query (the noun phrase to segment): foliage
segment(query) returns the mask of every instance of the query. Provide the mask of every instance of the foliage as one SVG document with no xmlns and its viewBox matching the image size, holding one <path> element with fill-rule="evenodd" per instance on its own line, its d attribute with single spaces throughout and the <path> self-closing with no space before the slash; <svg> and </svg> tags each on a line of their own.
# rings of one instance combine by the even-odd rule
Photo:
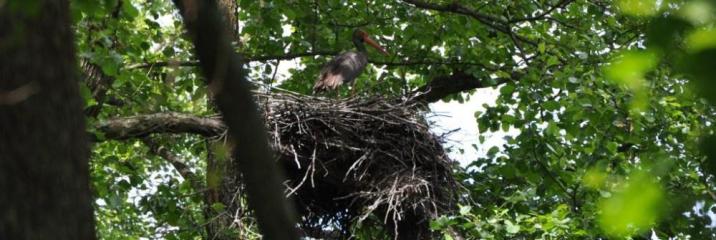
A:
<svg viewBox="0 0 716 240">
<path fill-rule="evenodd" d="M 703 35 L 697 26 L 692 27 L 677 15 L 692 4 L 709 4 L 702 2 L 673 3 L 657 11 L 642 11 L 646 1 L 621 1 L 615 6 L 603 8 L 608 28 L 589 27 L 608 36 L 616 31 L 637 34 L 626 42 L 614 43 L 596 41 L 583 60 L 598 64 L 566 66 L 547 79 L 538 71 L 533 82 L 523 80 L 516 83 L 515 91 L 503 91 L 496 107 L 489 107 L 478 123 L 491 127 L 482 127 L 481 131 L 516 128 L 521 134 L 509 138 L 501 156 L 492 156 L 473 162 L 481 171 L 467 171 L 474 192 L 495 192 L 474 200 L 479 203 L 508 204 L 511 215 L 500 220 L 506 223 L 514 216 L 525 214 L 549 215 L 564 203 L 570 206 L 569 217 L 575 219 L 573 227 L 562 236 L 608 236 L 617 237 L 638 236 L 646 238 L 653 233 L 660 237 L 691 236 L 697 238 L 712 238 L 714 233 L 704 222 L 711 222 L 705 215 L 689 213 L 697 201 L 712 206 L 714 199 L 710 195 L 713 179 L 705 167 L 707 163 L 696 147 L 703 133 L 708 133 L 713 116 L 711 107 L 693 94 L 690 82 L 686 78 L 707 76 L 688 68 L 702 69 L 711 62 L 693 61 L 698 55 L 688 51 L 694 48 L 689 34 Z M 471 222 L 485 221 L 495 215 L 487 208 L 476 211 L 484 217 Z M 525 237 L 546 238 L 542 234 L 520 231 Z M 599 46 L 622 45 L 602 51 Z M 594 228 L 596 222 L 600 228 Z"/>
<path fill-rule="evenodd" d="M 318 71 L 331 55 L 351 48 L 350 35 L 355 27 L 364 28 L 393 54 L 387 57 L 368 51 L 373 65 L 355 83 L 360 95 L 401 96 L 438 77 L 462 71 L 501 93 L 495 104 L 476 114 L 478 126 L 481 141 L 488 132 L 515 130 L 519 133 L 506 137 L 506 144 L 495 147 L 454 174 L 465 185 L 465 198 L 455 214 L 434 219 L 430 227 L 450 239 L 454 231 L 471 238 L 500 239 L 553 239 L 625 237 L 646 238 L 653 234 L 662 237 L 714 238 L 708 214 L 715 201 L 713 172 L 716 164 L 699 151 L 702 145 L 713 154 L 714 137 L 705 139 L 712 131 L 716 94 L 711 93 L 716 60 L 715 3 L 707 1 L 572 1 L 568 0 L 512 1 L 386 1 L 292 0 L 258 1 L 240 0 L 237 13 L 241 28 L 236 50 L 248 57 L 252 80 L 261 85 L 273 85 L 300 93 L 309 93 Z M 206 218 L 202 191 L 198 191 L 167 161 L 151 153 L 140 141 L 104 139 L 101 132 L 91 126 L 114 117 L 170 111 L 206 116 L 215 114 L 196 68 L 192 67 L 191 45 L 187 40 L 173 6 L 169 1 L 124 0 L 72 1 L 79 57 L 99 66 L 102 72 L 113 79 L 107 94 L 123 104 L 104 103 L 98 115 L 89 117 L 90 129 L 99 141 L 93 146 L 92 169 L 99 233 L 103 239 L 139 238 L 198 239 L 207 236 L 204 227 L 213 219 Z M 213 152 L 200 135 L 182 134 L 152 137 L 181 158 L 200 179 L 216 178 L 204 159 Z M 240 229 L 226 234 L 250 238 L 257 236 L 250 213 L 241 212 Z M 83 88 L 88 107 L 100 105 L 91 87 Z M 452 93 L 443 100 L 463 101 L 469 95 Z M 379 226 L 364 226 L 356 231 L 374 235 Z M 213 210 L 219 212 L 227 206 L 214 205 Z M 704 206 L 703 210 L 693 210 L 695 205 Z"/>
</svg>

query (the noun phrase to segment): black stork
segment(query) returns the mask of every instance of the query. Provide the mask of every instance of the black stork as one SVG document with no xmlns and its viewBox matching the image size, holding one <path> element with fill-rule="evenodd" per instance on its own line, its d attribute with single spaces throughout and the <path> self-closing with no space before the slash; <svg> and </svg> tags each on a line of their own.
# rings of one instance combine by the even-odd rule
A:
<svg viewBox="0 0 716 240">
<path fill-rule="evenodd" d="M 335 57 L 325 65 L 324 65 L 316 82 L 313 88 L 313 92 L 316 93 L 322 92 L 328 90 L 334 90 L 344 84 L 350 84 L 363 72 L 368 62 L 368 57 L 364 43 L 366 43 L 375 48 L 383 54 L 388 56 L 388 52 L 372 39 L 369 36 L 364 30 L 356 29 L 353 33 L 352 40 L 357 50 L 358 51 L 347 51 Z"/>
</svg>

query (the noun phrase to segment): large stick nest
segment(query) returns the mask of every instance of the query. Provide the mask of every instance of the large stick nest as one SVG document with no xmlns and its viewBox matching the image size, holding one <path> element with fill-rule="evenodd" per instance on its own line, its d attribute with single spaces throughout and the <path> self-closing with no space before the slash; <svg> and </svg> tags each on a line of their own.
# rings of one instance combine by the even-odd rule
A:
<svg viewBox="0 0 716 240">
<path fill-rule="evenodd" d="M 304 230 L 318 230 L 332 224 L 342 236 L 348 234 L 351 224 L 358 220 L 362 223 L 367 218 L 385 223 L 390 233 L 403 235 L 403 231 L 429 232 L 427 220 L 451 209 L 455 203 L 457 184 L 451 173 L 453 162 L 449 159 L 441 145 L 443 139 L 430 132 L 420 104 L 410 100 L 386 99 L 381 97 L 336 99 L 313 97 L 286 93 L 259 94 L 262 100 L 274 147 L 278 154 L 288 179 L 286 183 L 288 194 L 294 201 L 299 212 Z M 406 223 L 410 225 L 412 229 L 398 229 Z"/>
</svg>

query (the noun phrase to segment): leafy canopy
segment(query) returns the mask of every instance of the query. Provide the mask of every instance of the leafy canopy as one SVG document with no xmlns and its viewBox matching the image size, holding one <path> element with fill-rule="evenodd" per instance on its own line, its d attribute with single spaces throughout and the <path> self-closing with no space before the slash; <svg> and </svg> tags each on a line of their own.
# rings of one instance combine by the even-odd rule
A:
<svg viewBox="0 0 716 240">
<path fill-rule="evenodd" d="M 431 227 L 449 239 L 453 230 L 478 239 L 542 238 L 546 239 L 616 237 L 646 238 L 650 236 L 703 239 L 715 237 L 707 214 L 715 202 L 713 164 L 699 149 L 700 144 L 713 150 L 712 128 L 716 95 L 712 93 L 716 58 L 715 4 L 711 1 L 595 1 L 547 0 L 438 1 L 418 0 L 388 1 L 294 0 L 258 1 L 241 0 L 233 13 L 239 23 L 235 49 L 249 58 L 250 78 L 259 85 L 270 85 L 308 94 L 321 66 L 333 55 L 352 48 L 350 34 L 357 26 L 366 30 L 393 54 L 388 57 L 369 51 L 372 66 L 358 80 L 355 86 L 362 95 L 399 95 L 411 93 L 431 80 L 461 72 L 472 85 L 467 93 L 478 87 L 492 88 L 501 93 L 495 104 L 476 114 L 477 136 L 490 132 L 516 130 L 518 134 L 506 137 L 506 145 L 495 147 L 454 174 L 465 184 L 465 198 L 455 213 L 432 220 Z M 98 99 L 94 87 L 82 85 L 88 108 L 98 107 L 102 110 L 90 118 L 91 127 L 114 117 L 171 111 L 203 116 L 215 114 L 196 68 L 191 48 L 174 8 L 170 1 L 122 0 L 72 1 L 79 57 L 98 66 L 102 73 L 112 79 L 105 96 Z M 98 229 L 102 239 L 160 237 L 171 239 L 206 238 L 204 227 L 212 221 L 204 211 L 222 212 L 228 207 L 218 202 L 205 207 L 204 197 L 174 165 L 151 151 L 139 139 L 107 140 L 100 129 L 92 128 L 99 141 L 94 147 L 92 162 L 92 180 L 97 199 Z M 154 139 L 184 161 L 193 176 L 211 186 L 217 185 L 222 174 L 206 164 L 208 154 L 226 156 L 225 151 L 196 134 L 156 135 Z M 258 237 L 250 213 L 238 214 L 240 227 L 226 233 L 248 238 Z M 360 226 L 355 233 L 370 240 L 378 227 Z M 482 97 L 454 92 L 442 98 L 446 101 L 463 101 L 467 97 Z"/>
</svg>

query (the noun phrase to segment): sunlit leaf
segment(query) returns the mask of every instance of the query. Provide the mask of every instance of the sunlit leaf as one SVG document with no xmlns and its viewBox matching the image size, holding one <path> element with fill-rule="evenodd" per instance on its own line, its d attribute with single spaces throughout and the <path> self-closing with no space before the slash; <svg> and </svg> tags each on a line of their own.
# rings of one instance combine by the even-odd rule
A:
<svg viewBox="0 0 716 240">
<path fill-rule="evenodd" d="M 133 19 L 139 15 L 139 11 L 134 6 L 131 2 L 126 2 L 122 3 L 122 10 L 125 15 L 126 13 L 126 17 L 130 19 Z"/>
<path fill-rule="evenodd" d="M 684 18 L 688 20 L 692 23 L 697 25 L 707 23 L 714 19 L 714 10 L 713 1 L 709 2 L 710 1 L 698 0 L 689 1 L 680 9 L 679 14 Z"/>
<path fill-rule="evenodd" d="M 620 54 L 605 70 L 608 78 L 633 90 L 641 90 L 644 86 L 644 75 L 656 65 L 657 61 L 655 54 L 647 51 L 630 51 Z"/>
<path fill-rule="evenodd" d="M 631 175 L 629 179 L 616 189 L 614 194 L 610 197 L 601 200 L 598 204 L 601 213 L 598 218 L 599 224 L 603 231 L 610 236 L 621 237 L 626 237 L 646 231 L 655 224 L 658 219 L 663 203 L 663 190 L 660 184 L 655 181 L 654 177 L 645 172 L 638 172 Z"/>
<path fill-rule="evenodd" d="M 505 230 L 510 234 L 515 234 L 519 232 L 520 230 L 520 226 L 513 223 L 509 220 L 506 220 L 505 223 Z"/>
<path fill-rule="evenodd" d="M 582 179 L 582 182 L 587 186 L 592 188 L 597 189 L 601 188 L 605 183 L 608 176 L 607 173 L 596 168 L 590 168 L 584 175 Z"/>
<path fill-rule="evenodd" d="M 652 15 L 656 13 L 658 9 L 657 10 L 658 5 L 656 0 L 617 0 L 617 4 L 619 8 L 623 13 L 636 16 L 648 16 Z"/>
<path fill-rule="evenodd" d="M 465 215 L 469 214 L 472 208 L 471 206 L 461 206 L 459 210 L 459 212 L 461 215 Z"/>
<path fill-rule="evenodd" d="M 690 33 L 689 34 L 686 39 L 686 43 L 689 51 L 693 52 L 697 52 L 705 49 L 712 48 L 716 48 L 716 28 L 705 28 L 703 29 L 698 29 Z"/>
</svg>

